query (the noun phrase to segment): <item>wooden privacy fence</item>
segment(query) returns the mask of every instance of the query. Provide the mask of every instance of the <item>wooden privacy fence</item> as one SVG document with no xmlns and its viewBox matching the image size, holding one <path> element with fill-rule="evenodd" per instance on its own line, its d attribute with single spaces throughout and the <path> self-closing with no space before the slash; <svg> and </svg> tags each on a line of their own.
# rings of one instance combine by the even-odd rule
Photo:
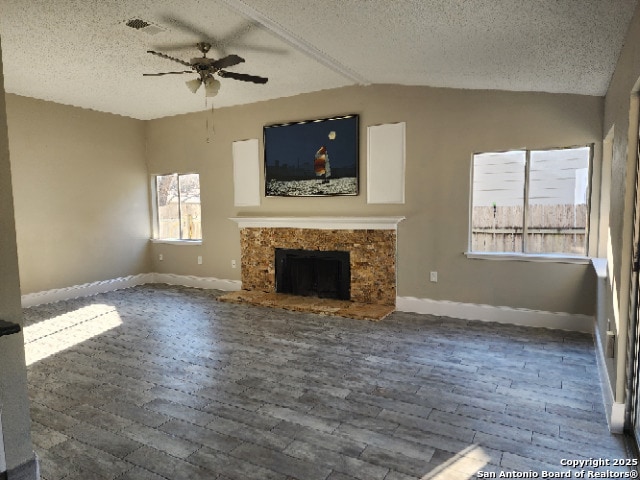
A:
<svg viewBox="0 0 640 480">
<path fill-rule="evenodd" d="M 180 239 L 180 220 L 178 213 L 177 206 L 173 204 L 159 207 L 159 238 L 168 239 Z M 187 204 L 181 216 L 182 226 L 182 239 L 202 239 L 202 233 L 200 209 L 200 204 Z"/>
<path fill-rule="evenodd" d="M 526 242 L 526 253 L 555 253 L 586 254 L 587 205 L 561 204 L 563 205 L 530 205 L 527 212 L 528 228 L 528 234 Z M 523 252 L 523 206 L 479 206 L 473 208 L 472 229 L 472 250 L 480 252 Z"/>
<path fill-rule="evenodd" d="M 180 239 L 180 231 L 178 218 L 172 219 L 163 219 L 159 221 L 159 238 L 166 239 Z M 183 217 L 182 224 L 183 239 L 202 239 L 201 226 L 200 218 L 190 220 Z"/>
</svg>

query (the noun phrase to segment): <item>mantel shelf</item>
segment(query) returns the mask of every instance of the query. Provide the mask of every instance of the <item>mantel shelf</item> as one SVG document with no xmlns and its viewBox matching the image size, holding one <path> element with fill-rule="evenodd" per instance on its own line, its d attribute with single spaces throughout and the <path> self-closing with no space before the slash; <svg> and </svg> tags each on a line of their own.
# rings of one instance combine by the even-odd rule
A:
<svg viewBox="0 0 640 480">
<path fill-rule="evenodd" d="M 295 217 L 265 217 L 231 217 L 230 219 L 238 224 L 239 228 L 291 228 L 314 229 L 339 230 L 396 230 L 399 223 L 407 217 L 401 216 L 377 216 L 355 217 L 323 216 Z"/>
</svg>

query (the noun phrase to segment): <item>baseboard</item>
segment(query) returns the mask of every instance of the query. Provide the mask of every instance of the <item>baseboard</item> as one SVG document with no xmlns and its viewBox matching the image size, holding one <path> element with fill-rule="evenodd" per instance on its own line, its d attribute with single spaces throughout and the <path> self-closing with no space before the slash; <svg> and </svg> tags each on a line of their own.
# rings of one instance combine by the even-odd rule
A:
<svg viewBox="0 0 640 480">
<path fill-rule="evenodd" d="M 593 317 L 585 315 L 539 311 L 477 304 L 471 304 L 412 297 L 396 297 L 396 310 L 471 320 L 491 321 L 501 323 L 593 333 Z M 93 295 L 149 283 L 160 283 L 206 289 L 216 289 L 224 291 L 237 291 L 241 289 L 241 282 L 237 280 L 220 279 L 213 277 L 205 277 L 160 273 L 147 273 L 118 278 L 22 295 L 22 304 L 24 308 L 48 303 Z"/>
<path fill-rule="evenodd" d="M 228 280 L 211 277 L 201 277 L 169 274 L 147 273 L 100 281 L 56 289 L 22 295 L 21 300 L 23 308 L 77 298 L 84 297 L 150 283 L 161 283 L 207 289 L 217 289 L 225 291 L 235 291 L 241 289 L 241 282 L 236 280 Z"/>
<path fill-rule="evenodd" d="M 151 283 L 153 280 L 153 274 L 139 274 L 119 278 L 82 284 L 63 288 L 55 289 L 22 295 L 21 299 L 23 308 L 76 298 L 89 296 L 130 287 L 146 283 Z"/>
<path fill-rule="evenodd" d="M 155 273 L 153 275 L 153 279 L 152 283 L 162 283 L 172 285 L 178 285 L 196 288 L 207 289 L 216 289 L 224 291 L 237 291 L 241 289 L 241 281 L 237 280 L 232 280 L 220 279 L 213 277 L 202 277 L 181 275 L 169 274 L 163 274 Z"/>
<path fill-rule="evenodd" d="M 625 413 L 626 405 L 623 403 L 616 402 L 611 380 L 606 367 L 606 360 L 604 356 L 605 349 L 602 340 L 599 329 L 594 324 L 596 354 L 598 373 L 600 380 L 603 402 L 609 429 L 613 433 L 621 434 L 624 430 L 625 422 Z"/>
<path fill-rule="evenodd" d="M 397 297 L 396 304 L 396 309 L 405 312 L 411 312 L 456 318 L 458 319 L 487 321 L 525 326 L 539 327 L 589 333 L 593 333 L 593 317 L 587 315 L 541 311 L 508 307 L 499 307 L 487 305 L 462 303 L 447 301 L 440 301 L 422 298 L 408 297 Z"/>
</svg>

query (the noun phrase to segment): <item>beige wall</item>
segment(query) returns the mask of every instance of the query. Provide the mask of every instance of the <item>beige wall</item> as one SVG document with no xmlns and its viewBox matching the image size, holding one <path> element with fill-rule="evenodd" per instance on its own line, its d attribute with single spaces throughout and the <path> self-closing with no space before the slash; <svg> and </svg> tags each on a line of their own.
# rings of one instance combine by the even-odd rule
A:
<svg viewBox="0 0 640 480">
<path fill-rule="evenodd" d="M 30 423 L 23 333 L 0 337 L 0 434 L 0 438 L 4 438 L 4 445 L 0 442 L 0 448 L 3 448 L 5 455 L 0 454 L 0 463 L 6 463 L 7 470 L 12 470 L 25 464 L 34 458 L 30 437 Z M 0 318 L 15 323 L 22 324 L 23 320 L 20 299 L 20 289 L 12 193 L 11 170 L 8 141 L 1 53 L 0 49 L 0 247 Z M 0 478 L 6 465 L 0 465 Z"/>
<path fill-rule="evenodd" d="M 7 94 L 7 111 L 14 191 L 21 286 L 23 294 L 76 285 L 150 271 L 148 241 L 150 229 L 147 176 L 145 154 L 144 121 Z"/>
<path fill-rule="evenodd" d="M 571 95 L 462 90 L 393 86 L 346 87 L 254 104 L 166 118 L 147 122 L 7 94 L 7 112 L 14 191 L 19 264 L 23 294 L 146 272 L 169 273 L 240 280 L 240 270 L 230 268 L 232 259 L 240 260 L 239 231 L 229 217 L 242 215 L 406 215 L 398 230 L 398 295 L 428 299 L 590 315 L 594 314 L 595 281 L 588 265 L 467 259 L 470 163 L 473 152 L 523 148 L 543 148 L 596 143 L 596 165 L 601 158 L 604 106 L 602 98 Z M 260 208 L 234 208 L 231 145 L 236 140 L 262 137 L 262 125 L 351 113 L 360 114 L 360 195 L 353 197 L 313 198 L 263 198 Z M 201 176 L 204 240 L 202 246 L 150 245 L 149 173 L 198 172 Z M 402 205 L 367 205 L 366 200 L 366 126 L 406 121 L 407 144 L 406 203 Z M 612 118 L 624 117 L 624 95 L 614 94 L 629 86 L 618 79 L 607 102 L 607 129 Z M 624 139 L 615 138 L 613 182 L 622 182 L 626 174 Z M 624 192 L 612 187 L 611 218 L 622 212 Z M 617 254 L 621 259 L 623 228 L 612 223 Z M 429 271 L 438 271 L 438 283 L 429 282 Z M 4 215 L 13 215 L 6 202 L 1 202 Z M 18 351 L 12 353 L 12 361 L 23 359 Z M 20 448 L 30 449 L 26 435 Z M 19 305 L 14 305 L 13 316 L 19 316 Z M 197 256 L 203 256 L 203 265 L 197 265 Z M 214 132 L 206 132 L 207 122 Z"/>
<path fill-rule="evenodd" d="M 408 219 L 400 224 L 398 235 L 398 295 L 430 299 L 592 315 L 594 311 L 595 281 L 588 265 L 580 265 L 503 261 L 469 260 L 463 254 L 467 247 L 471 155 L 475 152 L 527 147 L 532 148 L 558 147 L 596 143 L 596 162 L 601 156 L 603 102 L 601 98 L 584 96 L 461 90 L 394 86 L 371 86 L 342 88 L 242 106 L 179 116 L 150 121 L 147 126 L 148 158 L 150 173 L 197 172 L 201 174 L 204 242 L 202 246 L 178 246 L 158 244 L 153 246 L 153 271 L 215 277 L 225 279 L 240 279 L 240 272 L 231 268 L 231 260 L 241 258 L 238 226 L 227 218 L 238 215 L 403 215 Z M 236 140 L 259 138 L 262 146 L 262 127 L 266 124 L 326 117 L 350 113 L 360 114 L 360 195 L 353 197 L 315 198 L 262 198 L 262 206 L 255 208 L 234 208 L 231 145 Z M 407 150 L 406 205 L 366 205 L 366 125 L 406 121 Z M 216 131 L 208 144 L 205 128 L 208 116 Z M 438 270 L 438 283 L 429 283 L 429 273 Z M 203 255 L 203 265 L 197 265 L 197 255 Z M 158 253 L 163 253 L 164 261 L 158 261 Z"/>
<path fill-rule="evenodd" d="M 617 335 L 616 359 L 609 362 L 607 366 L 617 402 L 625 401 L 627 338 L 630 298 L 630 288 L 632 248 L 633 218 L 638 118 L 639 103 L 638 98 L 640 71 L 640 6 L 632 20 L 605 99 L 603 135 L 614 129 L 613 143 L 612 148 L 613 152 L 611 170 L 610 211 L 608 230 L 609 267 L 612 274 L 610 280 L 611 289 L 607 308 L 612 330 L 616 331 Z M 604 332 L 608 326 L 599 324 L 599 331 Z"/>
</svg>

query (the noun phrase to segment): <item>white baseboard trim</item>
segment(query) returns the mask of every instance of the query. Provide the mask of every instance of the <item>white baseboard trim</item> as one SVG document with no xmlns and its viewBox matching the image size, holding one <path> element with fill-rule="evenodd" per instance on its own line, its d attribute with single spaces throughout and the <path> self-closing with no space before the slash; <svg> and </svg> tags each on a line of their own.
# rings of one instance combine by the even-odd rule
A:
<svg viewBox="0 0 640 480">
<path fill-rule="evenodd" d="M 626 406 L 624 403 L 616 402 L 611 380 L 606 367 L 606 360 L 604 356 L 605 351 L 600 332 L 594 323 L 596 354 L 598 373 L 600 381 L 604 407 L 610 432 L 618 434 L 623 433 L 625 424 L 625 412 Z"/>
<path fill-rule="evenodd" d="M 412 297 L 396 297 L 396 309 L 400 311 L 443 316 L 467 320 L 477 320 L 536 327 L 593 333 L 593 317 L 588 315 L 551 312 L 476 304 L 472 304 Z"/>
<path fill-rule="evenodd" d="M 237 280 L 232 280 L 220 279 L 213 277 L 202 277 L 181 275 L 169 274 L 163 274 L 155 273 L 153 276 L 153 283 L 162 283 L 172 285 L 177 285 L 205 289 L 216 289 L 224 291 L 237 291 L 241 289 L 241 281 Z"/>
<path fill-rule="evenodd" d="M 21 299 L 23 308 L 81 297 L 89 296 L 130 287 L 146 283 L 151 283 L 153 278 L 153 274 L 138 274 L 124 277 L 72 286 L 64 288 L 55 289 L 22 295 Z"/>
<path fill-rule="evenodd" d="M 494 322 L 593 333 L 593 316 L 550 312 L 475 304 L 469 304 L 412 297 L 396 297 L 396 308 L 400 311 L 451 317 L 469 320 L 494 321 Z M 22 295 L 22 304 L 24 308 L 37 305 L 98 294 L 149 283 L 160 283 L 206 289 L 216 289 L 224 291 L 237 291 L 241 289 L 241 281 L 185 275 L 158 273 L 147 273 L 56 289 Z"/>
<path fill-rule="evenodd" d="M 94 282 L 22 295 L 21 300 L 23 308 L 49 303 L 94 295 L 145 284 L 154 283 L 161 283 L 206 289 L 217 289 L 225 291 L 235 291 L 241 289 L 241 282 L 236 280 L 227 280 L 210 277 L 200 277 L 169 274 L 147 273 Z"/>
<path fill-rule="evenodd" d="M 625 418 L 626 405 L 623 403 L 614 402 L 611 407 L 611 414 L 607 413 L 607 419 L 609 424 L 609 428 L 611 433 L 620 434 L 624 434 Z"/>
</svg>

